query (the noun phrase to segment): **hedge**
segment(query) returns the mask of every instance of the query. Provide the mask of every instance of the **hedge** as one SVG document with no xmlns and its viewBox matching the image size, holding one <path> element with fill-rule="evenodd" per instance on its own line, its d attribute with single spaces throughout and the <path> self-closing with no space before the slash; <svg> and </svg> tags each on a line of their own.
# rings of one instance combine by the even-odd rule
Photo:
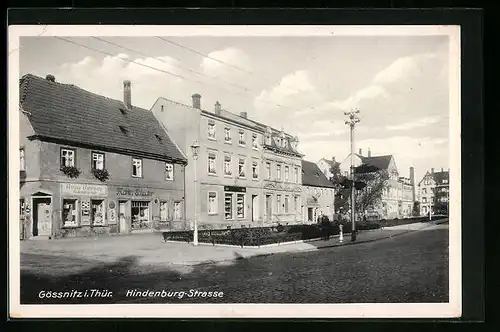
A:
<svg viewBox="0 0 500 332">
<path fill-rule="evenodd" d="M 324 238 L 339 234 L 339 224 L 329 223 L 321 224 L 308 224 L 265 227 L 213 230 L 202 230 L 198 231 L 198 241 L 202 243 L 222 244 L 244 246 L 257 246 L 302 240 L 307 240 L 317 238 Z M 189 242 L 193 241 L 193 231 L 187 231 L 177 232 L 170 232 L 163 232 L 163 236 L 164 240 L 182 241 Z M 357 230 L 362 230 L 377 229 L 381 227 L 378 223 L 369 222 L 365 223 L 356 224 Z M 350 223 L 343 226 L 343 233 L 350 233 L 352 228 Z"/>
</svg>

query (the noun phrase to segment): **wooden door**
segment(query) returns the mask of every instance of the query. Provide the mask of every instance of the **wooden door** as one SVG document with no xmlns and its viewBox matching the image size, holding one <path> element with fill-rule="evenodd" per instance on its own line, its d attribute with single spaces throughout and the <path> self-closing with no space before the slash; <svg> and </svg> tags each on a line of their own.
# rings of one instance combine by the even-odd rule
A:
<svg viewBox="0 0 500 332">
<path fill-rule="evenodd" d="M 35 222 L 36 226 L 34 224 L 34 236 L 51 236 L 52 222 L 52 211 L 51 198 L 47 199 L 42 199 L 36 200 L 36 207 L 37 211 L 36 218 Z"/>
</svg>

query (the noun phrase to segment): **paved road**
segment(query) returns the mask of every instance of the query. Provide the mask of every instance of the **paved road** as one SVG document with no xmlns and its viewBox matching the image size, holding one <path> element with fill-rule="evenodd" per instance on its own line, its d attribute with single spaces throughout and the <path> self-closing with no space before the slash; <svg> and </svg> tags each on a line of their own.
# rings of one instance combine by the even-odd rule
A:
<svg viewBox="0 0 500 332">
<path fill-rule="evenodd" d="M 366 303 L 421 302 L 448 302 L 448 233 L 447 224 L 434 227 L 375 242 L 319 250 L 314 252 L 290 253 L 244 259 L 222 265 L 201 265 L 187 272 L 155 266 L 144 267 L 136 264 L 134 257 L 126 257 L 114 264 L 100 263 L 88 271 L 62 277 L 46 276 L 24 271 L 21 276 L 21 303 L 101 303 L 124 302 L 131 303 L 158 302 L 179 303 L 208 302 L 243 303 L 335 303 L 362 302 Z M 66 298 L 55 300 L 39 299 L 40 290 L 65 291 L 75 290 L 88 292 L 92 289 L 99 289 L 103 296 L 83 298 Z M 191 297 L 186 296 L 191 289 L 209 292 L 223 292 L 223 298 Z M 156 298 L 125 296 L 127 290 L 158 291 Z M 179 295 L 172 292 L 186 292 L 183 298 L 179 299 Z M 111 297 L 104 297 L 104 290 L 112 293 Z"/>
</svg>

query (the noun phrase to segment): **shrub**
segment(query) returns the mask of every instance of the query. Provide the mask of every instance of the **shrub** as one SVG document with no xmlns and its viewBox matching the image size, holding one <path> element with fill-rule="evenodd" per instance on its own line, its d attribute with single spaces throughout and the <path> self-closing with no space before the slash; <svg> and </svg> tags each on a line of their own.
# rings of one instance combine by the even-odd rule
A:
<svg viewBox="0 0 500 332">
<path fill-rule="evenodd" d="M 80 175 L 81 171 L 77 168 L 73 166 L 62 166 L 61 169 L 62 172 L 66 175 L 71 178 L 76 178 Z"/>
<path fill-rule="evenodd" d="M 109 172 L 105 169 L 98 169 L 92 168 L 92 172 L 95 178 L 103 182 L 109 179 Z"/>
</svg>

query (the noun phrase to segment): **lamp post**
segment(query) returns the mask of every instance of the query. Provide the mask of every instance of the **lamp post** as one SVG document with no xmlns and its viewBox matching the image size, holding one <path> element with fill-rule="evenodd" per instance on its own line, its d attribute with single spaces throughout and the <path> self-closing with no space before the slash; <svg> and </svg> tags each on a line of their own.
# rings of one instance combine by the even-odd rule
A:
<svg viewBox="0 0 500 332">
<path fill-rule="evenodd" d="M 351 235 L 351 240 L 353 243 L 356 239 L 355 211 L 355 199 L 354 194 L 355 196 L 354 179 L 355 181 L 354 172 L 354 159 L 353 161 L 354 153 L 354 131 L 356 124 L 360 122 L 360 120 L 357 116 L 360 112 L 357 108 L 356 110 L 344 113 L 349 119 L 344 123 L 350 127 L 350 179 L 351 198 L 350 202 L 351 214 L 351 222 L 352 226 Z"/>
<path fill-rule="evenodd" d="M 197 189 L 198 191 L 197 184 L 197 161 L 200 147 L 197 141 L 194 141 L 192 145 L 191 146 L 192 154 L 194 162 L 194 192 L 193 196 L 194 206 L 194 222 L 193 245 L 196 246 L 198 245 L 198 235 L 197 214 Z"/>
</svg>

